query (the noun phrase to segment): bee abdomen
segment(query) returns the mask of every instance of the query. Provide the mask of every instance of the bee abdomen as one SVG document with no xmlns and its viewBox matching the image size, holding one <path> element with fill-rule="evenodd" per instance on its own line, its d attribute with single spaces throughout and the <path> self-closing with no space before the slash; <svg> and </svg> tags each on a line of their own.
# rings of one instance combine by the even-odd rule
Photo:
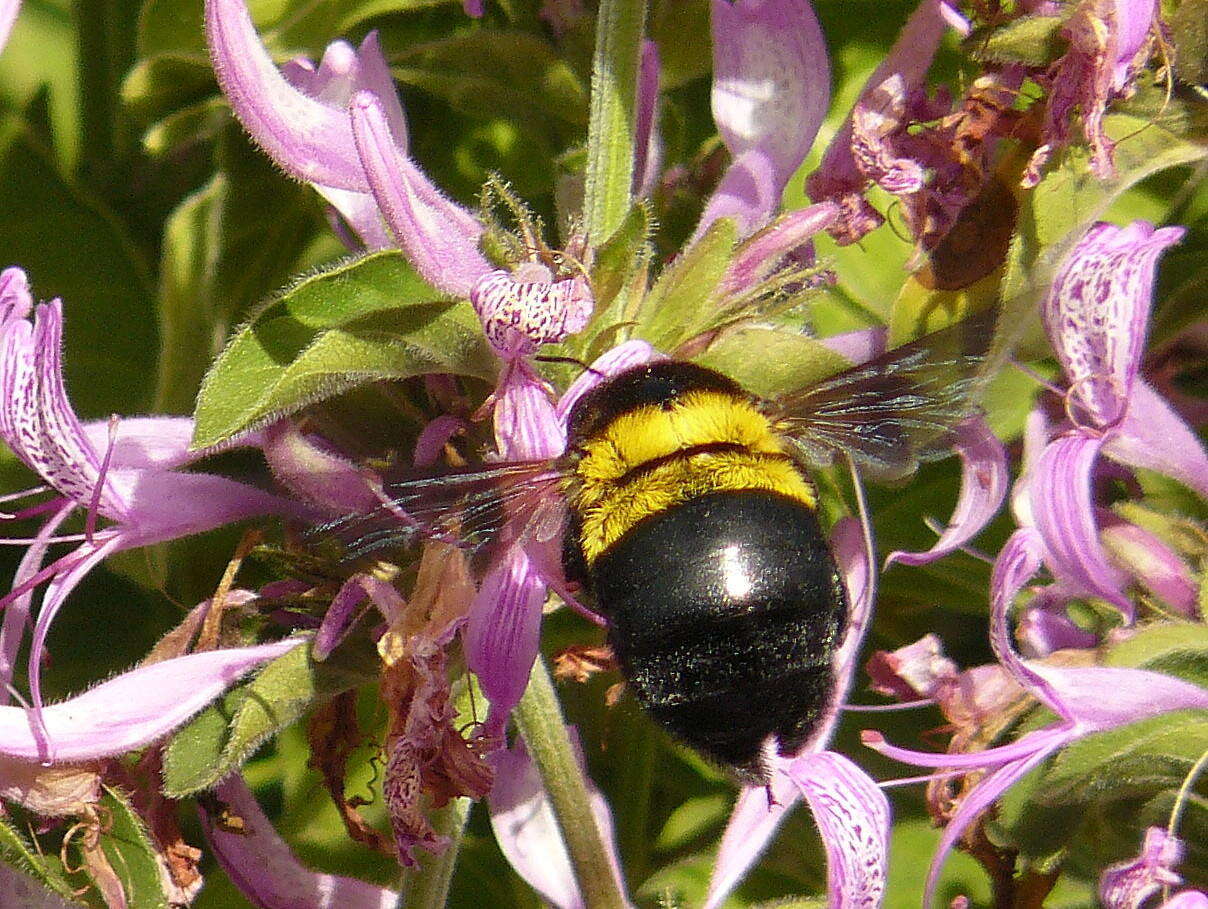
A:
<svg viewBox="0 0 1208 909">
<path fill-rule="evenodd" d="M 600 607 L 611 618 L 610 640 L 637 699 L 674 735 L 750 779 L 762 779 L 761 751 L 768 736 L 775 736 L 782 750 L 790 750 L 807 738 L 824 706 L 831 684 L 830 658 L 846 611 L 841 585 L 812 508 L 772 491 L 723 491 L 694 498 L 643 520 L 597 560 L 590 571 Z"/>
</svg>

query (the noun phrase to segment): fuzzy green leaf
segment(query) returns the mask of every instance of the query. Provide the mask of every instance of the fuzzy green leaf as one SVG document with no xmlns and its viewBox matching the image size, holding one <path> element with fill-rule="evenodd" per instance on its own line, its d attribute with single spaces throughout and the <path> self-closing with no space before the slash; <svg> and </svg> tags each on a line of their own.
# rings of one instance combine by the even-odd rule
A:
<svg viewBox="0 0 1208 909">
<path fill-rule="evenodd" d="M 975 60 L 999 64 L 1015 63 L 1038 67 L 1046 66 L 1054 61 L 1064 52 L 1065 44 L 1060 32 L 1065 19 L 1055 16 L 1024 16 L 1000 27 L 977 30 L 965 40 L 964 46 Z"/>
<path fill-rule="evenodd" d="M 164 755 L 164 793 L 177 799 L 211 787 L 244 763 L 260 744 L 302 715 L 312 704 L 374 678 L 376 655 L 368 644 L 338 648 L 325 662 L 315 662 L 309 646 L 297 647 L 263 667 L 254 679 L 229 691 L 220 701 L 210 706 L 175 734 Z"/>
<path fill-rule="evenodd" d="M 821 343 L 798 332 L 756 327 L 744 327 L 726 332 L 699 357 L 697 361 L 734 379 L 747 390 L 759 396 L 769 398 L 808 386 L 849 366 L 847 360 Z"/>
<path fill-rule="evenodd" d="M 701 238 L 678 259 L 665 269 L 643 302 L 636 320 L 635 335 L 648 341 L 658 349 L 669 352 L 710 325 L 717 309 L 718 286 L 730 263 L 737 236 L 737 229 L 733 219 L 721 218 L 714 222 Z"/>
<path fill-rule="evenodd" d="M 401 378 L 435 372 L 492 378 L 496 364 L 468 301 L 448 302 L 419 278 L 400 253 L 383 251 L 302 281 L 265 309 L 236 335 L 206 376 L 198 399 L 194 445 L 201 447 L 219 442 L 245 429 L 368 381 Z"/>
<path fill-rule="evenodd" d="M 125 796 L 116 790 L 107 787 L 100 804 L 109 822 L 101 831 L 100 846 L 119 880 L 129 906 L 141 909 L 167 909 L 169 902 L 163 888 L 159 865 L 156 858 L 157 850 L 144 823 Z"/>
<path fill-rule="evenodd" d="M 11 823 L 8 817 L 0 817 L 0 860 L 41 884 L 44 887 L 65 900 L 76 902 L 74 890 L 64 878 L 58 869 L 50 864 L 45 856 L 41 855 Z"/>
</svg>

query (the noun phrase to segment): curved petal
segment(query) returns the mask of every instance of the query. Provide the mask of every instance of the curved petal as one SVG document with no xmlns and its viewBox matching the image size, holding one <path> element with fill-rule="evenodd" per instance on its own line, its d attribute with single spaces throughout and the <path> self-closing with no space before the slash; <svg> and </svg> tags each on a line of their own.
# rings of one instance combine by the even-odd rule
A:
<svg viewBox="0 0 1208 909">
<path fill-rule="evenodd" d="M 478 239 L 484 228 L 473 215 L 444 196 L 397 146 L 391 134 L 386 114 L 378 97 L 371 92 L 359 92 L 353 98 L 349 110 L 355 147 L 370 189 L 389 227 L 419 273 L 433 286 L 459 297 L 468 297 L 475 284 L 492 271 L 492 267 L 478 250 Z"/>
<path fill-rule="evenodd" d="M 1170 246 L 1180 241 L 1186 231 L 1181 226 L 1156 229 L 1147 221 L 1135 221 L 1123 228 L 1103 222 L 1092 225 L 1062 262 L 1041 309 L 1046 331 L 1071 386 L 1070 394 L 1096 426 L 1103 428 L 1114 424 L 1124 415 L 1140 363 L 1151 306 L 1157 258 Z"/>
<path fill-rule="evenodd" d="M 199 456 L 198 452 L 189 450 L 195 423 L 188 417 L 136 417 L 122 419 L 117 423 L 109 463 L 112 469 L 150 467 L 169 468 L 188 463 Z M 83 424 L 83 432 L 93 450 L 102 451 L 110 444 L 110 419 L 93 421 Z"/>
<path fill-rule="evenodd" d="M 494 417 L 494 429 L 498 451 L 505 460 L 538 460 L 556 457 L 564 452 L 566 441 L 565 430 L 544 387 L 523 362 L 515 362 L 497 393 Z"/>
<path fill-rule="evenodd" d="M 1193 430 L 1180 417 L 1164 398 L 1139 379 L 1134 385 L 1128 410 L 1123 420 L 1109 436 L 1102 452 L 1111 459 L 1131 467 L 1153 470 L 1179 481 L 1208 499 L 1208 452 Z"/>
<path fill-rule="evenodd" d="M 276 67 L 259 38 L 243 0 L 205 0 L 205 25 L 211 56 L 219 84 L 243 126 L 272 159 L 287 172 L 302 181 L 367 193 L 370 187 L 359 158 L 345 110 L 325 104 L 291 85 Z"/>
<path fill-rule="evenodd" d="M 559 909 L 579 909 L 584 903 L 549 797 L 538 772 L 521 741 L 513 747 L 496 753 L 491 759 L 495 770 L 494 783 L 488 797 L 491 824 L 496 840 L 512 867 L 548 902 Z M 617 855 L 611 814 L 604 798 L 589 781 L 589 795 L 592 810 L 604 841 L 610 852 L 609 859 L 621 892 L 625 890 Z"/>
<path fill-rule="evenodd" d="M 923 906 L 928 907 L 933 904 L 935 891 L 943 864 L 952 848 L 963 833 L 978 816 L 1003 793 L 1049 756 L 1052 750 L 1039 750 L 1030 756 L 999 767 L 987 776 L 965 796 L 956 812 L 949 821 L 943 832 L 930 866 L 924 893 Z"/>
<path fill-rule="evenodd" d="M 637 85 L 637 116 L 634 129 L 635 141 L 635 154 L 633 182 L 635 194 L 640 197 L 649 196 L 658 184 L 660 175 L 662 154 L 662 140 L 656 125 L 661 64 L 657 44 L 647 38 L 642 44 Z"/>
<path fill-rule="evenodd" d="M 707 205 L 692 240 L 699 238 L 718 217 L 734 217 L 742 237 L 765 224 L 779 206 L 784 187 L 811 147 L 829 103 L 830 74 L 824 36 L 808 0 L 712 0 L 712 20 L 714 75 L 712 106 L 717 129 L 734 160 Z"/>
<path fill-rule="evenodd" d="M 893 552 L 886 560 L 886 567 L 894 562 L 915 566 L 927 564 L 948 555 L 963 546 L 979 533 L 998 511 L 1006 497 L 1009 475 L 1006 449 L 990 429 L 984 418 L 976 417 L 961 423 L 954 446 L 962 461 L 961 487 L 958 501 L 948 525 L 933 546 L 925 553 Z"/>
<path fill-rule="evenodd" d="M 306 869 L 276 832 L 240 776 L 235 774 L 217 787 L 216 796 L 243 823 L 235 830 L 199 805 L 202 827 L 220 865 L 239 890 L 257 906 L 297 909 L 394 909 L 398 901 L 398 893 L 354 878 L 316 872 Z"/>
<path fill-rule="evenodd" d="M 317 438 L 303 434 L 291 420 L 285 418 L 264 429 L 262 448 L 267 462 L 275 477 L 288 489 L 308 502 L 342 513 L 371 511 L 380 503 L 364 471 L 351 461 L 337 454 Z"/>
<path fill-rule="evenodd" d="M 490 701 L 490 713 L 486 722 L 488 736 L 501 734 L 508 716 L 524 693 L 538 648 L 541 614 L 546 588 L 524 551 L 513 545 L 485 576 L 470 607 L 468 621 L 464 634 L 467 664 L 479 679 L 484 692 Z"/>
<path fill-rule="evenodd" d="M 165 541 L 202 532 L 259 515 L 305 514 L 305 509 L 297 503 L 225 477 L 208 474 L 145 470 L 110 471 L 113 485 L 127 494 L 130 502 L 126 548 Z"/>
<path fill-rule="evenodd" d="M 1164 887 L 1178 886 L 1183 878 L 1173 869 L 1182 861 L 1184 850 L 1182 842 L 1168 833 L 1165 828 L 1153 826 L 1147 829 L 1141 852 L 1136 858 L 1112 865 L 1103 871 L 1100 881 L 1099 896 L 1105 909 L 1139 909 L 1147 899 Z"/>
<path fill-rule="evenodd" d="M 163 737 L 211 702 L 248 671 L 281 655 L 303 642 L 297 638 L 264 645 L 191 654 L 134 669 L 64 702 L 43 708 L 42 714 L 55 761 L 76 762 L 121 755 Z M 29 711 L 19 707 L 0 707 L 0 754 L 38 762 L 44 755 L 30 727 Z"/>
<path fill-rule="evenodd" d="M 1052 700 L 1061 705 L 1063 712 L 1074 718 L 1078 735 L 1107 730 L 1172 711 L 1186 709 L 1208 709 L 1208 690 L 1193 683 L 1162 673 L 1137 669 L 1106 667 L 1062 667 L 1029 660 L 1027 666 L 1031 673 L 1041 681 Z"/>
<path fill-rule="evenodd" d="M 1044 450 L 1035 466 L 1030 489 L 1030 502 L 1032 517 L 1044 543 L 1046 562 L 1055 579 L 1069 583 L 1081 592 L 1108 600 L 1131 622 L 1135 605 L 1120 591 L 1124 579 L 1122 573 L 1108 564 L 1100 542 L 1091 485 L 1093 472 L 1103 441 L 1101 437 L 1078 432 L 1072 432 L 1054 439 Z"/>
<path fill-rule="evenodd" d="M 580 374 L 570 385 L 559 400 L 555 412 L 558 420 L 565 424 L 572 410 L 581 397 L 607 379 L 620 374 L 629 368 L 665 358 L 647 342 L 639 340 L 631 340 L 618 345 L 596 359 L 587 370 Z"/>
<path fill-rule="evenodd" d="M 1113 522 L 1104 526 L 1100 537 L 1113 562 L 1126 570 L 1146 589 L 1176 611 L 1193 620 L 1198 617 L 1198 586 L 1189 565 L 1161 539 L 1143 528 L 1125 521 Z"/>
<path fill-rule="evenodd" d="M 828 904 L 832 906 L 855 907 L 879 907 L 884 897 L 887 873 L 890 829 L 890 808 L 885 795 L 861 769 L 849 760 L 832 751 L 798 756 L 785 771 L 809 804 L 827 853 Z"/>
<path fill-rule="evenodd" d="M 0 330 L 11 322 L 26 319 L 32 310 L 33 302 L 27 275 L 23 269 L 12 265 L 0 272 Z M 3 45 L 5 15 L 14 17 L 19 7 L 18 0 L 0 0 L 0 49 Z"/>
<path fill-rule="evenodd" d="M 801 791 L 789 777 L 782 773 L 774 773 L 770 784 L 771 788 L 746 786 L 740 793 L 722 838 L 712 872 L 703 909 L 717 909 L 760 856 L 786 814 L 801 797 Z"/>
<path fill-rule="evenodd" d="M 751 237 L 737 251 L 719 286 L 719 292 L 723 295 L 735 294 L 752 287 L 768 275 L 785 256 L 809 241 L 814 234 L 829 227 L 839 214 L 836 204 L 825 202 L 788 213 Z"/>
<path fill-rule="evenodd" d="M 532 355 L 541 344 L 556 343 L 581 330 L 590 318 L 595 302 L 587 281 L 582 276 L 558 281 L 544 266 L 537 266 L 525 273 L 501 269 L 493 271 L 477 282 L 471 290 L 470 299 L 492 348 L 505 359 Z"/>
</svg>

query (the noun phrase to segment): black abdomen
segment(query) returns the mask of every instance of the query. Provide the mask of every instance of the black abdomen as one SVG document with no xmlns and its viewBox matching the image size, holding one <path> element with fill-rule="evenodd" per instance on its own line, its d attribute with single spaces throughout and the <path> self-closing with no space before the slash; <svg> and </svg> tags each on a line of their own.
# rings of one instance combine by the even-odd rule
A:
<svg viewBox="0 0 1208 909">
<path fill-rule="evenodd" d="M 847 611 L 842 585 L 812 509 L 779 494 L 754 491 L 727 491 L 700 496 L 644 519 L 598 559 L 589 574 L 599 607 L 610 619 L 610 642 L 636 698 L 674 735 L 753 782 L 766 779 L 760 751 L 769 734 L 776 737 L 781 751 L 791 751 L 809 737 L 831 688 L 831 656 Z"/>
</svg>

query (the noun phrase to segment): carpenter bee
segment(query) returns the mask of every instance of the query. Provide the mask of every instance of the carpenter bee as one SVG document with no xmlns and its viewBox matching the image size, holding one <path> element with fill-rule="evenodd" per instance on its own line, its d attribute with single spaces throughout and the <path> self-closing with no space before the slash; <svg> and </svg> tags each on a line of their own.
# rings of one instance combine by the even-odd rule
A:
<svg viewBox="0 0 1208 909">
<path fill-rule="evenodd" d="M 985 316 L 931 334 L 775 401 L 756 397 L 719 372 L 687 361 L 661 359 L 604 378 L 570 408 L 566 452 L 551 461 L 495 464 L 404 479 L 386 486 L 383 507 L 373 514 L 349 515 L 326 527 L 342 536 L 353 556 L 419 536 L 453 541 L 474 550 L 561 542 L 561 578 L 553 587 L 568 600 L 567 580 L 606 622 L 608 639 L 630 690 L 652 718 L 679 739 L 748 782 L 766 783 L 765 748 L 791 753 L 806 741 L 819 721 L 833 686 L 832 658 L 845 624 L 848 599 L 818 519 L 818 496 L 808 471 L 841 453 L 874 478 L 907 476 L 919 462 L 948 454 L 956 425 L 971 414 L 989 330 Z"/>
</svg>

